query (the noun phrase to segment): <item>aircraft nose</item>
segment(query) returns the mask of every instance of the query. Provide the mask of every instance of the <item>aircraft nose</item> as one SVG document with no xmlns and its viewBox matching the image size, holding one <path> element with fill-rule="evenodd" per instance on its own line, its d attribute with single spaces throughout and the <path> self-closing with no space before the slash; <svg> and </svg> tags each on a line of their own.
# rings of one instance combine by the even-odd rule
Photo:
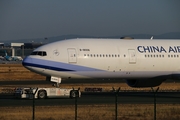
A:
<svg viewBox="0 0 180 120">
<path fill-rule="evenodd" d="M 29 68 L 30 67 L 30 63 L 32 63 L 32 58 L 31 58 L 27 56 L 27 57 L 23 59 L 22 64 L 24 67 Z"/>
</svg>

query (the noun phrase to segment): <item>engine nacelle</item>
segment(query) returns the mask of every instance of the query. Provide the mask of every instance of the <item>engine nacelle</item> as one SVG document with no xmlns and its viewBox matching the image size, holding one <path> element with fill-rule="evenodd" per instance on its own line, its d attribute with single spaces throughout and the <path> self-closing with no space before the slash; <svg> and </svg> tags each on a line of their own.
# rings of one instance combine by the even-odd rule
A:
<svg viewBox="0 0 180 120">
<path fill-rule="evenodd" d="M 157 79 L 130 79 L 126 80 L 127 84 L 131 87 L 153 87 L 158 86 L 164 81 L 166 80 L 164 79 L 159 79 L 155 78 Z"/>
</svg>

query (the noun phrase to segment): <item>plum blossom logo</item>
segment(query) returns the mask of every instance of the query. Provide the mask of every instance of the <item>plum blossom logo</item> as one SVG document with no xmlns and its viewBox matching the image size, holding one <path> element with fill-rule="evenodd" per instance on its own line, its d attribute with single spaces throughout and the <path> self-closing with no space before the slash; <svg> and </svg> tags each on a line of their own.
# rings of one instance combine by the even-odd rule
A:
<svg viewBox="0 0 180 120">
<path fill-rule="evenodd" d="M 54 55 L 58 56 L 59 54 L 58 50 L 57 49 L 53 51 Z"/>
</svg>

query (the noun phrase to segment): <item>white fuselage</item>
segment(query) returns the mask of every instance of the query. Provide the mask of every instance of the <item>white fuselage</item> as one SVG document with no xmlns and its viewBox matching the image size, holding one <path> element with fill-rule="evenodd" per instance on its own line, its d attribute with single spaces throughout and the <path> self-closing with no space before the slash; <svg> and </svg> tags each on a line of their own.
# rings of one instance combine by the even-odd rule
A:
<svg viewBox="0 0 180 120">
<path fill-rule="evenodd" d="M 63 79 L 74 78 L 91 78 L 112 79 L 110 78 L 134 79 L 151 78 L 160 76 L 173 75 L 180 75 L 180 40 L 142 40 L 136 39 L 132 40 L 112 39 L 85 39 L 73 39 L 60 41 L 51 43 L 40 47 L 34 50 L 34 52 L 45 52 L 46 55 L 30 55 L 26 57 L 23 61 L 23 65 L 27 68 L 37 73 L 42 74 L 46 76 L 54 76 L 59 77 Z"/>
</svg>

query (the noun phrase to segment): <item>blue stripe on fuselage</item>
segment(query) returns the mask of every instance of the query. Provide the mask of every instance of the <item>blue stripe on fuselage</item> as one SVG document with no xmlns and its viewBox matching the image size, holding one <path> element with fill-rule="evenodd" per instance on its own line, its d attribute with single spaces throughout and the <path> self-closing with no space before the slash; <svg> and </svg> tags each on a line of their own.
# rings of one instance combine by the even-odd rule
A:
<svg viewBox="0 0 180 120">
<path fill-rule="evenodd" d="M 75 71 L 73 70 L 66 69 L 55 67 L 44 65 L 37 64 L 31 63 L 27 63 L 23 62 L 23 66 L 29 66 L 34 67 L 47 69 L 51 70 L 60 71 Z"/>
<path fill-rule="evenodd" d="M 28 66 L 33 67 L 42 68 L 51 70 L 60 71 L 104 71 L 102 70 L 93 68 L 87 67 L 76 65 L 65 63 L 53 61 L 46 60 L 34 58 L 29 58 L 31 59 L 25 58 L 22 63 L 24 66 Z"/>
</svg>

